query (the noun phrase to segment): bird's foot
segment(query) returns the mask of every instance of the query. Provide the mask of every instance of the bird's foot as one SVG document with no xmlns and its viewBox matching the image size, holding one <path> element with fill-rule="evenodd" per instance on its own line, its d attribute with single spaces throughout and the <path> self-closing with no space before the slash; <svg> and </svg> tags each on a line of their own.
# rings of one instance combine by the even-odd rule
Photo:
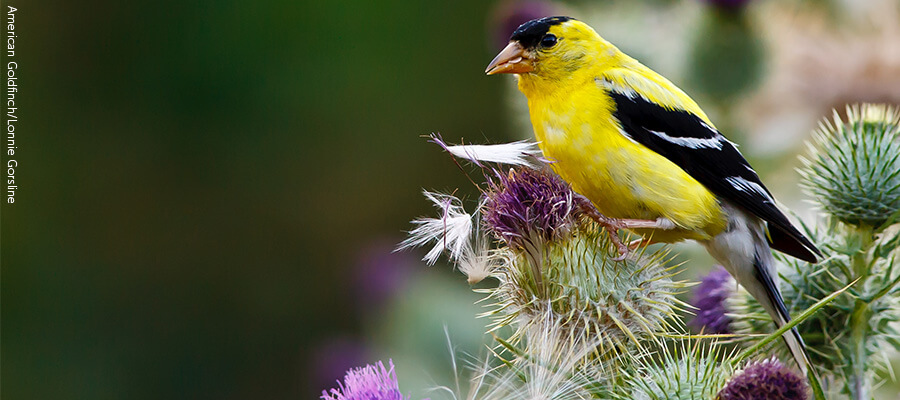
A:
<svg viewBox="0 0 900 400">
<path fill-rule="evenodd" d="M 600 213 L 589 199 L 581 195 L 576 193 L 575 198 L 576 203 L 582 212 L 596 222 L 607 231 L 610 240 L 616 248 L 619 255 L 613 258 L 614 261 L 623 261 L 630 251 L 628 244 L 623 243 L 618 234 L 618 230 L 625 228 L 620 222 L 621 220 L 608 217 Z"/>
<path fill-rule="evenodd" d="M 675 228 L 675 224 L 666 218 L 659 218 L 655 220 L 625 219 L 612 219 L 610 223 L 599 222 L 608 231 L 613 242 L 617 247 L 619 252 L 619 256 L 612 259 L 616 261 L 621 261 L 627 256 L 628 252 L 636 250 L 641 247 L 655 243 L 649 238 L 642 238 L 630 241 L 625 245 L 617 235 L 618 229 L 637 229 L 641 228 L 648 229 L 659 229 L 666 230 Z"/>
</svg>

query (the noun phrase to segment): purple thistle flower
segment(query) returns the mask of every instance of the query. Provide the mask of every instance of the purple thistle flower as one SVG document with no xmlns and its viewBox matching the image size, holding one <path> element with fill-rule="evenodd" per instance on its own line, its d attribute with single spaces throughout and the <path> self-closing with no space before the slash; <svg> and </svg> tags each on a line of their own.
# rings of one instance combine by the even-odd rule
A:
<svg viewBox="0 0 900 400">
<path fill-rule="evenodd" d="M 717 398 L 721 400 L 804 400 L 808 398 L 808 392 L 805 379 L 773 357 L 771 359 L 755 362 L 735 374 L 718 394 Z"/>
<path fill-rule="evenodd" d="M 349 370 L 344 377 L 344 383 L 338 382 L 338 388 L 333 388 L 329 391 L 322 391 L 321 400 L 405 400 L 400 391 L 394 367 L 391 360 L 389 360 L 390 370 L 386 369 L 381 361 L 374 365 Z"/>
<path fill-rule="evenodd" d="M 522 246 L 526 241 L 539 240 L 546 242 L 552 242 L 567 236 L 574 227 L 577 209 L 574 200 L 574 191 L 561 179 L 553 173 L 524 168 L 519 170 L 511 169 L 507 175 L 498 173 L 498 181 L 490 181 L 482 217 L 488 228 L 511 245 Z"/>
<path fill-rule="evenodd" d="M 731 320 L 726 314 L 725 302 L 732 290 L 729 284 L 732 280 L 731 275 L 721 266 L 719 266 L 702 279 L 700 284 L 695 291 L 691 304 L 699 309 L 690 325 L 702 330 L 706 333 L 713 334 L 730 334 L 729 325 Z"/>
</svg>

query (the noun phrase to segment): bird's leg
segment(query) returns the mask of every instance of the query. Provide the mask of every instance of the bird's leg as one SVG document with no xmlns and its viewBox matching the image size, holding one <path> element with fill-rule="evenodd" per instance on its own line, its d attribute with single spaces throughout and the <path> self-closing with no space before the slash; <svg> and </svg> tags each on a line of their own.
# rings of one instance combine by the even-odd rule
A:
<svg viewBox="0 0 900 400">
<path fill-rule="evenodd" d="M 617 221 L 623 229 L 638 229 L 642 228 L 647 229 L 657 229 L 668 230 L 673 229 L 677 226 L 670 220 L 662 217 L 655 220 L 627 219 L 617 219 Z"/>
<path fill-rule="evenodd" d="M 613 259 L 617 261 L 624 259 L 628 252 L 637 248 L 642 245 L 648 245 L 652 243 L 650 239 L 638 239 L 627 244 L 623 243 L 618 234 L 618 229 L 636 229 L 641 228 L 669 230 L 675 228 L 675 224 L 670 220 L 665 218 L 659 218 L 655 220 L 627 219 L 610 218 L 600 213 L 596 208 L 591 201 L 582 195 L 576 193 L 574 198 L 581 211 L 594 220 L 607 231 L 612 242 L 616 246 L 620 256 Z"/>
<path fill-rule="evenodd" d="M 611 219 L 612 222 L 608 225 L 603 225 L 610 233 L 614 243 L 618 247 L 620 256 L 613 259 L 617 261 L 624 259 L 628 252 L 655 243 L 652 238 L 646 237 L 630 241 L 626 244 L 622 243 L 617 234 L 613 236 L 617 229 L 658 229 L 667 230 L 675 228 L 675 224 L 670 220 L 666 218 L 659 218 L 655 220 L 627 219 Z"/>
</svg>

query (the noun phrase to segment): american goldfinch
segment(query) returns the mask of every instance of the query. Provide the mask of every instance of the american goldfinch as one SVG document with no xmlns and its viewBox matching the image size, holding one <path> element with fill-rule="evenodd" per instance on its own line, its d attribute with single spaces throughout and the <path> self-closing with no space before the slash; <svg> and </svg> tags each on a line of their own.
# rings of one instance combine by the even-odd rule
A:
<svg viewBox="0 0 900 400">
<path fill-rule="evenodd" d="M 535 135 L 545 156 L 554 161 L 553 168 L 574 190 L 587 198 L 601 214 L 616 220 L 616 227 L 630 229 L 656 242 L 674 242 L 686 239 L 697 240 L 758 300 L 780 327 L 791 320 L 775 280 L 776 274 L 771 248 L 812 263 L 822 254 L 778 209 L 771 194 L 733 143 L 724 137 L 695 102 L 671 82 L 614 47 L 583 22 L 567 17 L 547 17 L 524 23 L 512 34 L 510 42 L 487 67 L 486 74 L 512 73 L 518 76 L 518 88 L 526 96 Z M 804 374 L 809 369 L 809 358 L 796 328 L 783 335 L 792 354 Z"/>
</svg>

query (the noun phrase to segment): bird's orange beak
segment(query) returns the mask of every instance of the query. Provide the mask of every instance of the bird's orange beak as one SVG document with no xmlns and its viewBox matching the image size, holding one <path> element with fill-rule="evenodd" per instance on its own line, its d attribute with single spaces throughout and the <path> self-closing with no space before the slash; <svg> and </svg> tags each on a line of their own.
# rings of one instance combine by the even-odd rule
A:
<svg viewBox="0 0 900 400">
<path fill-rule="evenodd" d="M 488 75 L 503 73 L 510 73 L 519 74 L 533 71 L 534 67 L 532 62 L 522 45 L 515 41 L 511 41 L 491 62 L 484 72 Z"/>
</svg>

